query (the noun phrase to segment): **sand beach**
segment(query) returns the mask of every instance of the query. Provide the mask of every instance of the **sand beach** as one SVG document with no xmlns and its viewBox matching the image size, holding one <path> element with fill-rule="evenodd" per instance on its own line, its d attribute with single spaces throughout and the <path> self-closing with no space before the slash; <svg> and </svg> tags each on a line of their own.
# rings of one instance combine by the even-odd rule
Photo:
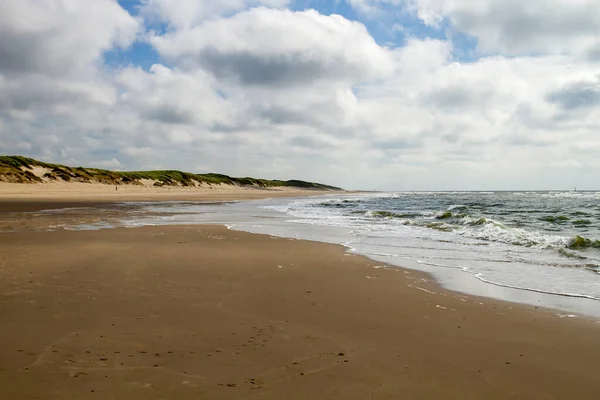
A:
<svg viewBox="0 0 600 400">
<path fill-rule="evenodd" d="M 386 266 L 361 256 L 347 254 L 342 246 L 238 232 L 219 226 L 196 225 L 109 229 L 96 231 L 15 232 L 0 234 L 0 384 L 3 399 L 109 398 L 114 399 L 307 399 L 442 399 L 528 399 L 597 398 L 600 387 L 600 324 L 585 318 L 560 318 L 552 311 L 444 291 L 427 274 Z M 1 211 L 8 217 L 20 218 L 20 212 L 78 204 L 99 205 L 113 201 L 160 199 L 210 201 L 266 197 L 274 195 L 298 195 L 290 191 L 232 190 L 220 193 L 178 192 L 134 193 L 119 189 L 118 194 L 79 192 L 43 192 L 40 185 L 2 186 Z M 26 191 L 28 202 L 20 200 Z"/>
</svg>

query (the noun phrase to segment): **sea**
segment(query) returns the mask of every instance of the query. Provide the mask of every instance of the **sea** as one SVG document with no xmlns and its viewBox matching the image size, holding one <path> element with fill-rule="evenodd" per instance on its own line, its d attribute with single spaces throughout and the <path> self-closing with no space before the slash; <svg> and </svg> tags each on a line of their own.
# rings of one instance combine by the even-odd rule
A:
<svg viewBox="0 0 600 400">
<path fill-rule="evenodd" d="M 72 229 L 92 229 L 181 224 L 223 224 L 232 229 L 298 239 L 312 240 L 343 245 L 349 252 L 363 255 L 383 264 L 427 272 L 444 287 L 457 292 L 559 310 L 558 315 L 565 317 L 580 315 L 600 317 L 600 192 L 577 191 L 503 192 L 390 192 L 338 194 L 300 198 L 277 198 L 254 201 L 211 204 L 180 202 L 146 203 L 129 203 L 119 206 L 129 211 L 125 213 L 109 213 L 91 223 L 71 223 L 57 228 Z M 63 210 L 64 214 L 78 210 Z"/>
</svg>

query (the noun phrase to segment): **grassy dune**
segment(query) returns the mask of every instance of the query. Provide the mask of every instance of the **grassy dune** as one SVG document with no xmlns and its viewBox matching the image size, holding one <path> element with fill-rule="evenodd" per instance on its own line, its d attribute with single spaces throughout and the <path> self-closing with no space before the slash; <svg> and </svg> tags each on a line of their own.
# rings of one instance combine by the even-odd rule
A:
<svg viewBox="0 0 600 400">
<path fill-rule="evenodd" d="M 206 184 L 210 185 L 219 184 L 262 187 L 289 187 L 324 190 L 339 190 L 339 188 L 318 183 L 295 180 L 284 181 L 260 179 L 247 177 L 243 178 L 232 177 L 225 175 L 212 173 L 206 174 L 196 174 L 174 170 L 144 171 L 130 171 L 126 172 L 105 170 L 93 168 L 73 167 L 57 164 L 48 163 L 21 156 L 0 156 L 0 181 L 16 183 L 40 183 L 46 181 L 55 181 L 97 183 L 116 185 L 128 184 L 133 185 L 142 185 L 141 179 L 155 180 L 154 186 L 195 186 L 199 184 Z M 41 178 L 33 173 L 32 169 L 37 167 L 49 169 Z"/>
</svg>

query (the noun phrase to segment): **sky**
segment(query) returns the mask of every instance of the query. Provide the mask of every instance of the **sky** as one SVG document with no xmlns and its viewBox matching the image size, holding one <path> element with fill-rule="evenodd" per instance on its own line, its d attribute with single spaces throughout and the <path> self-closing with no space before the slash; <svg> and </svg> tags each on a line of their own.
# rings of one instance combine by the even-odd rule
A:
<svg viewBox="0 0 600 400">
<path fill-rule="evenodd" d="M 600 189 L 600 0 L 69 0 L 3 0 L 0 5 L 0 153 L 24 155 L 51 162 L 121 170 L 178 169 L 196 173 L 217 172 L 237 176 L 312 180 L 352 189 L 381 190 L 499 190 Z"/>
</svg>

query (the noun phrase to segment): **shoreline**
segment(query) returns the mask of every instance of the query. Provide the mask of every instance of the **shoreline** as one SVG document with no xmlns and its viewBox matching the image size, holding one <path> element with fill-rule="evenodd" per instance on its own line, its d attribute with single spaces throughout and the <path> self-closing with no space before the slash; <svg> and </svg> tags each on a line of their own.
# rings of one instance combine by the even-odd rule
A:
<svg viewBox="0 0 600 400">
<path fill-rule="evenodd" d="M 354 193 L 350 191 L 324 191 L 311 189 L 291 188 L 265 188 L 243 187 L 228 185 L 216 185 L 212 187 L 197 187 L 191 188 L 181 187 L 165 188 L 143 187 L 131 185 L 115 187 L 111 185 L 79 183 L 56 183 L 16 184 L 0 182 L 0 213 L 26 212 L 75 207 L 93 207 L 130 202 L 160 202 L 171 201 L 194 202 L 215 202 L 238 201 L 283 197 L 299 197 L 346 193 Z"/>
<path fill-rule="evenodd" d="M 233 229 L 224 224 L 217 223 L 215 224 L 206 224 L 206 226 L 222 226 L 236 232 L 270 236 L 281 239 L 296 240 L 341 247 L 349 255 L 362 257 L 372 263 L 382 264 L 382 268 L 397 270 L 406 273 L 422 274 L 423 280 L 431 284 L 434 291 L 429 291 L 433 294 L 443 293 L 443 297 L 449 295 L 466 297 L 488 302 L 497 302 L 506 305 L 510 308 L 522 308 L 555 316 L 559 318 L 578 319 L 594 324 L 600 324 L 600 311 L 595 315 L 581 311 L 563 309 L 542 304 L 535 305 L 524 300 L 518 300 L 512 296 L 495 296 L 470 292 L 465 288 L 469 285 L 459 285 L 463 289 L 444 286 L 449 282 L 446 282 L 431 269 L 421 269 L 392 263 L 373 255 L 356 251 L 349 245 L 312 239 L 294 238 L 239 229 Z M 481 287 L 491 286 L 500 289 L 520 293 L 553 297 L 570 301 L 589 301 L 600 307 L 600 300 L 593 298 L 575 295 L 547 292 L 498 284 L 494 282 L 482 280 L 471 275 L 466 275 L 463 281 L 471 280 Z M 460 276 L 458 270 L 451 271 Z M 193 226 L 202 226 L 205 224 L 198 224 Z M 109 229 L 123 229 L 117 227 Z M 174 225 L 178 227 L 187 225 Z M 451 277 L 454 274 L 446 274 Z"/>
<path fill-rule="evenodd" d="M 178 202 L 210 206 L 240 201 L 282 197 L 294 197 L 319 196 L 331 194 L 340 194 L 340 192 L 303 190 L 285 190 L 279 191 L 248 189 L 236 190 L 229 193 L 215 192 L 210 196 L 192 189 L 182 189 L 187 196 L 178 196 L 175 190 L 168 199 L 150 195 L 146 192 L 134 202 L 122 196 L 111 201 L 98 199 L 92 201 L 70 196 L 59 198 L 38 198 L 24 202 L 6 200 L 0 195 L 0 230 L 4 229 L 7 234 L 18 232 L 19 228 L 13 230 L 9 223 L 13 215 L 23 212 L 32 213 L 30 217 L 25 214 L 21 222 L 27 225 L 25 230 L 36 231 L 47 226 L 54 230 L 61 227 L 60 221 L 65 221 L 67 226 L 74 225 L 88 226 L 83 231 L 101 229 L 121 229 L 113 223 L 133 210 L 129 208 L 120 209 L 111 207 L 117 205 L 126 205 L 131 202 L 134 208 L 137 202 L 159 203 L 164 202 Z M 343 246 L 347 253 L 363 256 L 375 262 L 385 263 L 397 268 L 426 274 L 442 290 L 488 300 L 504 302 L 518 306 L 540 309 L 565 317 L 575 316 L 592 321 L 600 321 L 600 312 L 595 311 L 597 300 L 578 296 L 572 296 L 501 285 L 484 281 L 467 273 L 422 265 L 416 266 L 406 263 L 398 263 L 391 259 L 374 254 L 364 253 L 340 242 L 327 240 L 323 237 L 316 239 L 301 235 L 295 239 Z M 201 221 L 176 223 L 175 226 L 199 226 L 207 224 L 216 224 L 222 226 L 230 226 L 230 221 Z M 87 207 L 87 210 L 69 210 L 69 215 L 49 214 L 34 214 L 41 210 L 57 210 L 71 208 Z M 273 235 L 273 232 L 250 229 L 246 226 L 232 229 L 242 232 Z M 294 238 L 290 235 L 279 234 L 280 238 Z M 100 221 L 108 222 L 105 225 L 94 225 Z M 160 226 L 169 226 L 169 223 L 159 223 Z M 151 217 L 155 214 L 149 213 L 146 217 Z M 101 215 L 96 211 L 102 211 Z"/>
<path fill-rule="evenodd" d="M 327 398 L 397 398 L 402 395 L 423 398 L 594 398 L 600 388 L 599 366 L 600 326 L 583 319 L 564 319 L 544 310 L 447 291 L 422 272 L 389 267 L 360 255 L 348 254 L 343 246 L 242 232 L 215 225 L 193 225 L 111 229 L 98 231 L 23 232 L 7 234 L 0 245 L 0 256 L 12 263 L 0 263 L 0 283 L 4 294 L 0 306 L 4 316 L 0 336 L 0 385 L 10 398 L 48 398 L 110 396 L 114 398 L 238 398 L 260 394 L 267 398 L 303 398 L 327 394 Z"/>
</svg>

